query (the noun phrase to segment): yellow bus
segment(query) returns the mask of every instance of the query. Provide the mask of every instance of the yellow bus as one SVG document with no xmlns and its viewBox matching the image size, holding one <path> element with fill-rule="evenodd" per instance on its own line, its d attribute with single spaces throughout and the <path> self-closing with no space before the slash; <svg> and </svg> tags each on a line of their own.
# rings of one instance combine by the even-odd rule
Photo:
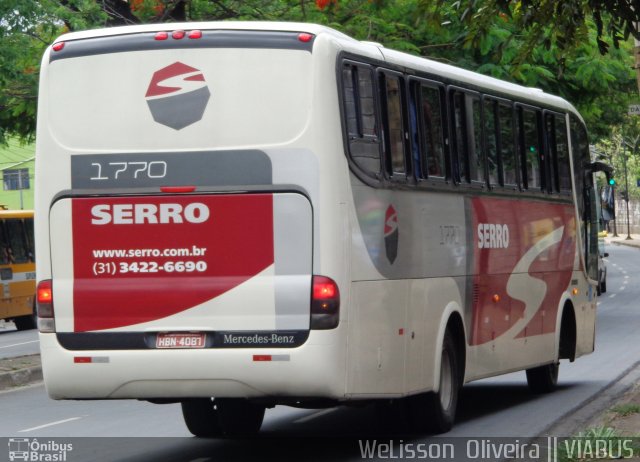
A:
<svg viewBox="0 0 640 462">
<path fill-rule="evenodd" d="M 22 330 L 32 329 L 36 327 L 36 322 L 34 298 L 35 292 L 35 261 L 34 240 L 33 211 L 0 210 L 0 319 L 13 320 L 17 329 Z"/>
</svg>

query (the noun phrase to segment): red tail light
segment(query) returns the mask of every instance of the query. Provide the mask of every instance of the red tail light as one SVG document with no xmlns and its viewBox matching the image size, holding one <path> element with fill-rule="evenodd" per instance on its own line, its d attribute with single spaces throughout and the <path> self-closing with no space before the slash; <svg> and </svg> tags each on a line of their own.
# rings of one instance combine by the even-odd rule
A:
<svg viewBox="0 0 640 462">
<path fill-rule="evenodd" d="M 52 45 L 52 49 L 57 52 L 62 50 L 64 48 L 65 44 L 65 42 L 57 42 Z"/>
<path fill-rule="evenodd" d="M 337 293 L 337 285 L 331 280 L 327 278 L 320 276 L 314 277 L 313 290 L 313 296 L 314 300 L 326 300 L 331 299 L 335 297 Z"/>
<path fill-rule="evenodd" d="M 36 309 L 38 317 L 38 325 L 40 332 L 46 333 L 55 332 L 55 327 L 53 301 L 52 282 L 51 280 L 43 280 L 38 283 L 36 293 Z"/>
<path fill-rule="evenodd" d="M 311 314 L 311 321 L 310 328 L 321 330 L 332 329 L 338 326 L 339 320 L 339 310 L 340 300 L 339 289 L 334 280 L 324 276 L 313 276 L 312 285 Z"/>
</svg>

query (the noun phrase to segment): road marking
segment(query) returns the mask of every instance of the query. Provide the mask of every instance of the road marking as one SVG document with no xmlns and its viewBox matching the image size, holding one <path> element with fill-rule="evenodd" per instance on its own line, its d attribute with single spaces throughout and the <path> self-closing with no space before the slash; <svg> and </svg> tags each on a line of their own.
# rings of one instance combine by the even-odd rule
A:
<svg viewBox="0 0 640 462">
<path fill-rule="evenodd" d="M 321 417 L 335 411 L 338 408 L 329 408 L 331 409 L 326 409 L 301 418 L 294 421 L 292 422 L 295 423 L 304 423 L 319 417 Z"/>
<path fill-rule="evenodd" d="M 12 344 L 4 346 L 1 346 L 0 349 L 3 349 L 18 346 L 33 343 L 38 343 L 39 341 L 40 340 L 36 340 L 34 341 L 29 341 L 20 343 Z"/>
<path fill-rule="evenodd" d="M 81 417 L 74 417 L 58 421 L 53 422 L 38 426 L 22 430 L 17 431 L 19 432 L 28 432 L 48 427 L 65 423 L 81 419 L 84 416 L 79 416 Z"/>
<path fill-rule="evenodd" d="M 613 293 L 615 294 L 611 294 L 607 297 L 612 298 L 616 297 L 617 294 Z"/>
</svg>

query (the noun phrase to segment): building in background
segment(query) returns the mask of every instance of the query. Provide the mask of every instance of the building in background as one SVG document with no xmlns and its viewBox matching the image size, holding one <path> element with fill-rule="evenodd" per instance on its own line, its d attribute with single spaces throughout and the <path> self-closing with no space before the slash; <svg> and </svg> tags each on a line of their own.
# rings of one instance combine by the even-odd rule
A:
<svg viewBox="0 0 640 462">
<path fill-rule="evenodd" d="M 0 205 L 4 205 L 11 210 L 30 209 L 34 208 L 33 197 L 34 161 L 35 144 L 23 145 L 14 140 L 10 140 L 8 146 L 0 146 L 0 169 L 2 184 L 2 188 L 0 191 Z"/>
</svg>

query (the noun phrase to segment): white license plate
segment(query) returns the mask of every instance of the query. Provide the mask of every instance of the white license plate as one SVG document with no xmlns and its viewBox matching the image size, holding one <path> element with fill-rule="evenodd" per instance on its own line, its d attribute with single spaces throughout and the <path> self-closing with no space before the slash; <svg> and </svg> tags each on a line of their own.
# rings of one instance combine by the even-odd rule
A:
<svg viewBox="0 0 640 462">
<path fill-rule="evenodd" d="M 156 339 L 156 348 L 169 349 L 174 348 L 178 349 L 183 348 L 185 349 L 190 348 L 204 348 L 205 344 L 205 333 L 158 333 Z"/>
</svg>

